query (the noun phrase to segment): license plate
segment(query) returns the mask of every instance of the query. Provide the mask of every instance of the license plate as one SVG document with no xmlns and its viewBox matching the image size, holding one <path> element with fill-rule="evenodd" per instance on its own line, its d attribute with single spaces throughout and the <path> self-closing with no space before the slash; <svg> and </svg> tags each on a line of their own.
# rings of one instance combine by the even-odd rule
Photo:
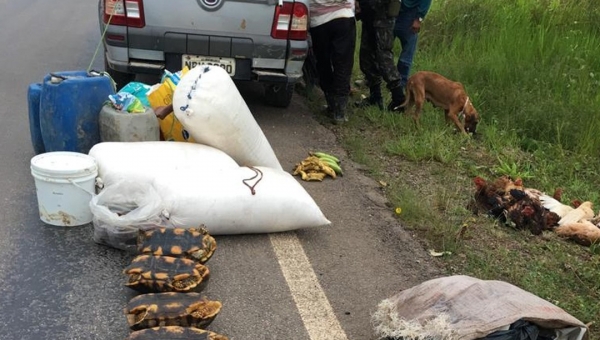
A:
<svg viewBox="0 0 600 340">
<path fill-rule="evenodd" d="M 231 58 L 214 57 L 193 55 L 183 55 L 182 60 L 182 66 L 186 66 L 190 69 L 196 66 L 201 65 L 210 65 L 220 67 L 224 69 L 229 75 L 233 76 L 235 73 L 235 59 Z"/>
</svg>

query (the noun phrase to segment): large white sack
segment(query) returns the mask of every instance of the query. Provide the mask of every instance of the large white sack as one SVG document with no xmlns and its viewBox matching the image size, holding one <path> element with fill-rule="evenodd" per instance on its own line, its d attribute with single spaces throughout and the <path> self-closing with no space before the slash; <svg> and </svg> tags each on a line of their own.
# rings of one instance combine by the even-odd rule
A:
<svg viewBox="0 0 600 340">
<path fill-rule="evenodd" d="M 205 224 L 213 235 L 277 232 L 331 224 L 312 198 L 293 176 L 282 170 L 264 167 L 256 167 L 257 171 L 247 167 L 239 167 L 234 160 L 222 151 L 206 145 L 180 142 L 106 142 L 95 145 L 89 152 L 96 159 L 99 169 L 99 176 L 107 187 L 118 193 L 137 192 L 141 187 L 160 194 L 160 207 L 151 211 L 161 211 L 160 216 L 143 216 L 142 222 L 168 218 L 167 225 L 189 227 Z M 109 208 L 123 203 L 104 199 L 102 203 Z M 136 211 L 149 211 L 142 206 L 136 206 Z M 126 220 L 132 217 L 123 215 L 114 218 Z"/>
<path fill-rule="evenodd" d="M 200 173 L 219 172 L 228 169 L 236 169 L 240 166 L 232 158 L 222 151 L 206 145 L 182 142 L 148 141 L 144 142 L 105 142 L 97 144 L 89 151 L 89 155 L 97 160 L 99 177 L 106 186 L 124 180 L 148 181 L 164 177 L 170 177 L 175 175 L 174 171 L 183 170 L 196 171 Z"/>
<path fill-rule="evenodd" d="M 230 76 L 221 67 L 207 66 L 197 66 L 188 72 L 182 77 L 173 94 L 173 111 L 176 117 L 190 134 L 196 142 L 212 146 L 224 151 L 242 166 L 264 166 L 282 170 L 282 168 L 272 148 L 236 87 Z"/>
<path fill-rule="evenodd" d="M 177 176 L 166 178 L 162 181 L 154 181 L 154 185 L 161 194 L 171 224 L 175 227 L 190 227 L 204 224 L 212 235 L 232 234 L 263 233 L 278 232 L 310 227 L 326 226 L 330 223 L 312 198 L 294 177 L 285 171 L 264 167 L 239 167 L 239 168 L 206 176 L 180 170 Z"/>
</svg>

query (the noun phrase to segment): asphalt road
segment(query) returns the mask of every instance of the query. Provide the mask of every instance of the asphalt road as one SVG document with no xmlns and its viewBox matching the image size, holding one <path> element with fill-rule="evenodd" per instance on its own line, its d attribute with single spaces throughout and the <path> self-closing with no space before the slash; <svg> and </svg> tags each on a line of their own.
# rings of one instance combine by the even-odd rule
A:
<svg viewBox="0 0 600 340">
<path fill-rule="evenodd" d="M 346 171 L 344 178 L 318 183 L 302 183 L 332 223 L 331 227 L 307 229 L 275 236 L 261 235 L 217 237 L 218 250 L 209 264 L 212 275 L 205 295 L 223 302 L 223 310 L 209 329 L 228 335 L 233 340 L 256 339 L 316 340 L 321 339 L 373 339 L 370 315 L 381 300 L 437 275 L 426 254 L 392 216 L 374 180 L 365 177 L 359 168 L 349 160 L 332 132 L 315 121 L 301 98 L 297 96 L 288 110 L 263 107 L 260 98 L 260 87 L 243 85 L 241 92 L 275 151 L 284 168 L 289 169 L 310 150 L 326 150 L 341 157 Z M 93 243 L 91 225 L 71 228 L 51 227 L 41 222 L 38 214 L 35 187 L 29 166 L 34 155 L 30 139 L 26 96 L 28 83 L 38 82 L 49 72 L 88 69 L 99 39 L 95 0 L 42 0 L 14 1 L 0 0 L 0 198 L 0 300 L 0 339 L 124 339 L 129 333 L 122 309 L 134 293 L 124 286 L 123 268 L 132 260 L 131 255 Z M 298 288 L 290 286 L 290 275 L 308 279 L 311 294 L 299 295 Z M 307 266 L 290 266 L 289 252 L 306 259 Z M 93 62 L 94 68 L 101 69 L 103 57 L 99 56 Z M 291 248 L 289 240 L 298 240 L 300 248 Z M 320 322 L 327 318 L 334 326 Z"/>
</svg>

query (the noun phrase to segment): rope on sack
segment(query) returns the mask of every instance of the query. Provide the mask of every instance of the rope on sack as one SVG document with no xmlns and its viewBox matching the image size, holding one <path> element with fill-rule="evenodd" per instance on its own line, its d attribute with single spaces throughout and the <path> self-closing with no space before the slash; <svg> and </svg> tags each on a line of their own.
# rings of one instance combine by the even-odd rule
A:
<svg viewBox="0 0 600 340">
<path fill-rule="evenodd" d="M 193 98 L 193 94 L 194 94 L 197 88 L 198 81 L 202 78 L 202 77 L 201 73 L 191 86 L 189 91 L 187 95 L 186 96 L 188 100 L 186 104 L 180 107 L 180 110 L 186 113 L 189 117 L 193 112 L 189 107 L 189 101 Z"/>
<path fill-rule="evenodd" d="M 263 174 L 261 170 L 257 168 L 250 166 L 244 166 L 254 171 L 255 175 L 252 177 L 247 179 L 243 179 L 242 181 L 249 189 L 250 187 L 251 194 L 254 195 L 256 194 L 255 188 L 258 183 L 262 180 L 263 176 Z M 253 185 L 249 185 L 247 182 L 251 181 L 255 179 L 260 176 L 260 177 Z"/>
</svg>

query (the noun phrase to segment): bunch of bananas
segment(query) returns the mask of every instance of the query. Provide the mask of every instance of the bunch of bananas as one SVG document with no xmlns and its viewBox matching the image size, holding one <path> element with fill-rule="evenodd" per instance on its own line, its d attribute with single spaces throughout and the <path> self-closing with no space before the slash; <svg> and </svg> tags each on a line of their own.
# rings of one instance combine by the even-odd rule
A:
<svg viewBox="0 0 600 340">
<path fill-rule="evenodd" d="M 342 176 L 343 174 L 342 170 L 339 164 L 340 160 L 335 156 L 322 152 L 309 152 L 309 156 L 296 165 L 294 170 L 293 175 L 300 175 L 303 181 L 322 181 L 327 175 L 334 179 L 338 176 Z"/>
</svg>

